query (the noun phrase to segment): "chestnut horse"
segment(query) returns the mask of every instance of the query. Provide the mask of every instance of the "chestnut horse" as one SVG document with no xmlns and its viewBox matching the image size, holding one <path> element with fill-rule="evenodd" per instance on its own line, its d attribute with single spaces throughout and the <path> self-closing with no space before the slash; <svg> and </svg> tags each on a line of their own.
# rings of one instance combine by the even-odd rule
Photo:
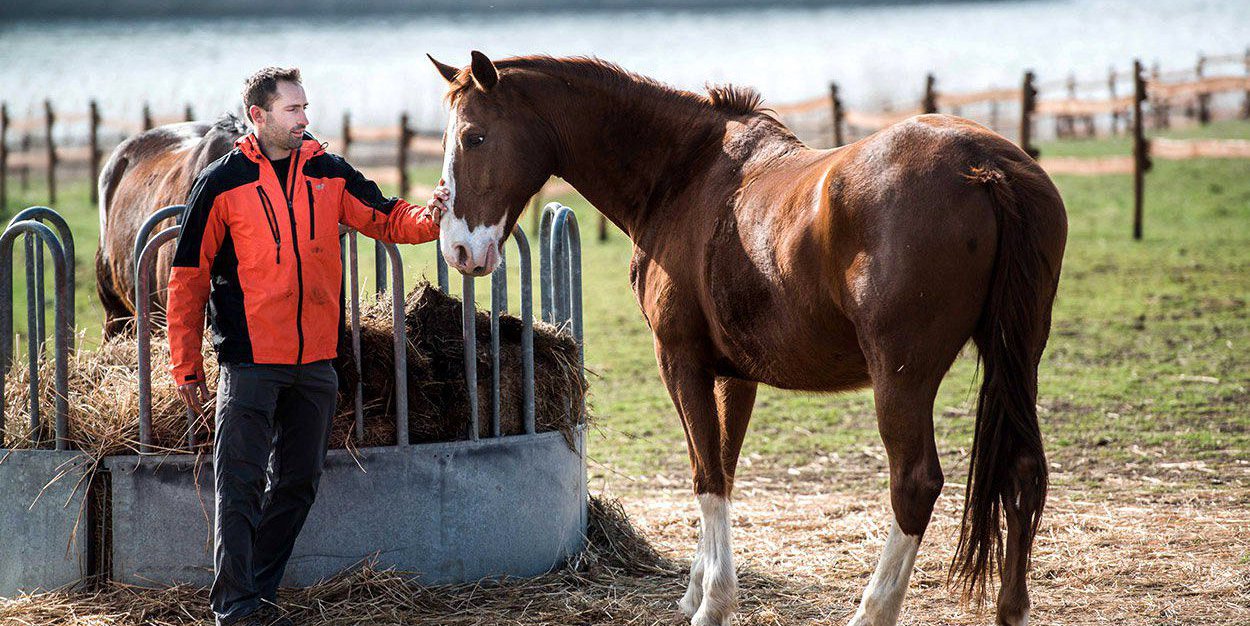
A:
<svg viewBox="0 0 1250 626">
<path fill-rule="evenodd" d="M 248 131 L 241 119 L 227 114 L 214 123 L 202 122 L 177 123 L 151 129 L 126 140 L 115 149 L 99 175 L 100 240 L 96 258 L 97 292 L 105 314 L 104 333 L 106 339 L 123 332 L 132 325 L 135 312 L 134 247 L 138 230 L 147 219 L 161 207 L 185 203 L 196 177 L 206 166 L 232 149 L 235 140 Z M 153 291 L 153 310 L 163 312 L 173 247 L 168 245 L 159 252 L 157 260 L 158 288 Z M 152 233 L 174 224 L 174 218 L 169 218 Z"/>
<path fill-rule="evenodd" d="M 773 117 L 761 111 L 758 93 L 733 87 L 711 88 L 707 96 L 676 90 L 595 59 L 526 57 L 496 62 L 474 51 L 471 66 L 459 69 L 432 60 L 449 85 L 443 176 L 453 195 L 443 218 L 442 253 L 463 274 L 485 275 L 498 265 L 498 249 L 528 200 L 552 174 L 563 178 L 629 236 L 635 248 L 629 278 L 652 333 L 659 370 L 684 426 L 702 524 L 687 591 L 678 604 L 696 625 L 728 623 L 736 601 L 729 503 L 738 458 L 759 383 L 804 391 L 841 391 L 872 385 L 880 435 L 888 454 L 893 526 L 852 624 L 895 624 L 918 548 L 944 481 L 933 433 L 933 404 L 940 382 L 963 345 L 972 338 L 984 367 L 960 539 L 950 573 L 978 599 L 998 576 L 997 618 L 1001 624 L 1025 624 L 1029 607 L 1025 576 L 1047 489 L 1047 466 L 1036 414 L 1037 368 L 1045 344 L 1066 240 L 1066 213 L 1057 189 L 1036 162 L 1006 139 L 971 121 L 944 115 L 916 116 L 851 145 L 831 150 L 810 150 Z"/>
</svg>

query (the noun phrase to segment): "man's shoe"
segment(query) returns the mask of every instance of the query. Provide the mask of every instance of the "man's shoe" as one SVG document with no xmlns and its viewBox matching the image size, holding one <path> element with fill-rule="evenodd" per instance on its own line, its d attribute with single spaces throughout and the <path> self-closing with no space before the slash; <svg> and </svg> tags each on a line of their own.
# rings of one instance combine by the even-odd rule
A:
<svg viewBox="0 0 1250 626">
<path fill-rule="evenodd" d="M 263 605 L 258 610 L 246 616 L 232 626 L 294 626 L 294 622 L 290 618 L 286 616 L 286 612 L 276 607 L 269 605 Z"/>
</svg>

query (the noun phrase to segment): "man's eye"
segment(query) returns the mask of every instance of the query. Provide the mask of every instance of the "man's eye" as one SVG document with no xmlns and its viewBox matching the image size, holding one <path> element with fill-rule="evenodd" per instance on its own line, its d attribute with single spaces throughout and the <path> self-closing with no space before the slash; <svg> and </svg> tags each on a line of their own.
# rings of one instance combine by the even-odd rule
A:
<svg viewBox="0 0 1250 626">
<path fill-rule="evenodd" d="M 466 144 L 471 147 L 481 145 L 485 140 L 485 136 L 481 134 L 471 134 L 466 137 Z"/>
</svg>

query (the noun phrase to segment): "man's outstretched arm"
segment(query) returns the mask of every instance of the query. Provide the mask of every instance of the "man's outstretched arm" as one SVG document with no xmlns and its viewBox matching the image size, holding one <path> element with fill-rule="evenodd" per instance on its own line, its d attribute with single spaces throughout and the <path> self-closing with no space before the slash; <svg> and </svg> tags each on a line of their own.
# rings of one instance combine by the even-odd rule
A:
<svg viewBox="0 0 1250 626">
<path fill-rule="evenodd" d="M 342 192 L 340 221 L 371 238 L 390 243 L 418 244 L 436 240 L 439 234 L 439 222 L 447 192 L 445 188 L 437 188 L 428 206 L 413 205 L 400 198 L 388 198 L 383 196 L 377 184 L 367 179 L 357 170 L 338 157 L 338 164 L 346 181 Z"/>
</svg>

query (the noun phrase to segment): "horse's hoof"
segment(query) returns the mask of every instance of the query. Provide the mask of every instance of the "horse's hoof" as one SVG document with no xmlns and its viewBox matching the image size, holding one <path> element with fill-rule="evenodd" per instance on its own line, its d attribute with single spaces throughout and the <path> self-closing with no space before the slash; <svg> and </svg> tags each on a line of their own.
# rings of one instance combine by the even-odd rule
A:
<svg viewBox="0 0 1250 626">
<path fill-rule="evenodd" d="M 729 626 L 733 623 L 732 614 L 726 614 L 723 616 L 713 616 L 710 611 L 702 610 L 696 612 L 691 620 L 691 626 Z"/>
<path fill-rule="evenodd" d="M 701 601 L 699 594 L 694 593 L 694 589 L 690 589 L 677 603 L 678 607 L 682 614 L 687 618 L 693 618 L 699 608 Z"/>
</svg>

